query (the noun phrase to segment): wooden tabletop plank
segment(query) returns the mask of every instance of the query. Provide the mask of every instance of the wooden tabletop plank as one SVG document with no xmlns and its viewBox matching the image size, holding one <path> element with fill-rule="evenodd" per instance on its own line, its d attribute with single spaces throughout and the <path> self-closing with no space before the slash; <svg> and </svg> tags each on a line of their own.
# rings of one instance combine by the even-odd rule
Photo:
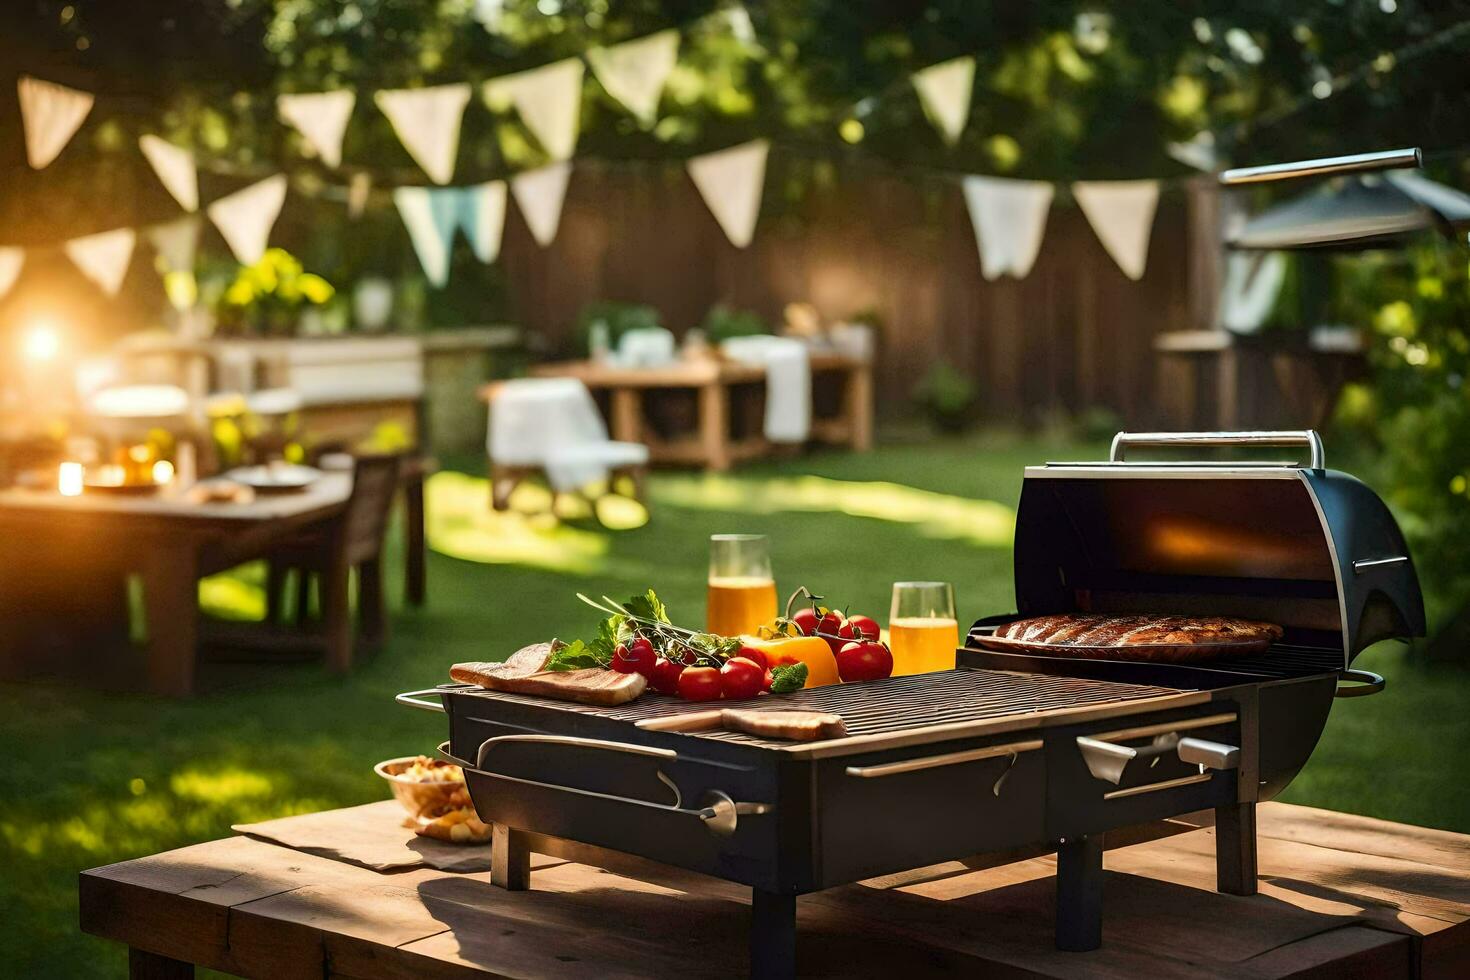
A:
<svg viewBox="0 0 1470 980">
<path fill-rule="evenodd" d="M 1247 898 L 1214 894 L 1213 830 L 1194 831 L 1108 851 L 1103 950 L 1085 954 L 1061 953 L 1052 948 L 1055 859 L 1044 856 L 978 871 L 959 862 L 804 896 L 798 903 L 801 973 L 814 976 L 968 973 L 1027 976 L 1172 977 L 1274 977 L 1313 972 L 1404 977 L 1421 960 L 1425 976 L 1459 976 L 1470 963 L 1470 871 L 1459 837 L 1340 815 L 1322 819 L 1323 833 L 1307 840 L 1314 813 L 1271 804 L 1261 808 L 1261 895 Z M 536 838 L 536 845 L 614 866 L 614 870 L 538 857 L 531 892 L 506 892 L 490 886 L 485 876 L 422 869 L 386 874 L 239 836 L 85 872 L 81 881 L 83 929 L 145 950 L 245 975 L 383 977 L 737 975 L 744 972 L 749 921 L 748 890 L 723 881 L 579 845 Z M 1384 854 L 1396 833 L 1406 859 Z M 1339 848 L 1359 842 L 1371 846 L 1360 853 Z"/>
<path fill-rule="evenodd" d="M 351 475 L 328 471 L 306 489 L 294 493 L 259 494 L 249 503 L 214 502 L 195 503 L 176 493 L 162 491 L 156 494 L 139 496 L 86 493 L 68 498 L 52 491 L 11 488 L 0 490 L 0 520 L 32 514 L 142 516 L 184 521 L 224 522 L 257 521 L 296 517 L 334 508 L 345 502 L 351 490 Z"/>
</svg>

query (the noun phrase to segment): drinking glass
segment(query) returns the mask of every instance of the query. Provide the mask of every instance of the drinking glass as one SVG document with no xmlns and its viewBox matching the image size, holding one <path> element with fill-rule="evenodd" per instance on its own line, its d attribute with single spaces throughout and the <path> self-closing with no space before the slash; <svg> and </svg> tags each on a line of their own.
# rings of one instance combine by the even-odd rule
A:
<svg viewBox="0 0 1470 980">
<path fill-rule="evenodd" d="M 765 535 L 743 534 L 717 534 L 711 536 L 706 630 L 724 636 L 754 634 L 760 626 L 772 623 L 777 616 L 777 599 L 769 552 L 769 540 Z"/>
<path fill-rule="evenodd" d="M 897 676 L 954 669 L 959 639 L 952 584 L 943 582 L 900 582 L 894 584 L 889 629 L 890 643 L 894 664 L 893 675 Z"/>
</svg>

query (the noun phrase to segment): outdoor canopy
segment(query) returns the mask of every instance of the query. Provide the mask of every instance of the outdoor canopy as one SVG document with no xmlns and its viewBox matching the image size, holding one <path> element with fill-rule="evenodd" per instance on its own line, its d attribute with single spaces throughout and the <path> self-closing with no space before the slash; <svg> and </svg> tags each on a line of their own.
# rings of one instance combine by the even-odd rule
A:
<svg viewBox="0 0 1470 980">
<path fill-rule="evenodd" d="M 1448 234 L 1470 224 L 1470 196 L 1432 181 L 1410 170 L 1344 177 L 1264 211 L 1247 221 L 1239 230 L 1227 236 L 1227 244 L 1234 249 L 1262 251 L 1319 248 L 1362 250 L 1396 246 L 1409 235 L 1432 227 Z"/>
</svg>

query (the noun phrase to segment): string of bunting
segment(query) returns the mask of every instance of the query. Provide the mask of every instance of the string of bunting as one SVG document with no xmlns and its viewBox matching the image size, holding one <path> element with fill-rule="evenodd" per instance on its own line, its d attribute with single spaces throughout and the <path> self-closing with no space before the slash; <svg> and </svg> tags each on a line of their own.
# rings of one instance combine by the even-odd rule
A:
<svg viewBox="0 0 1470 980">
<path fill-rule="evenodd" d="M 462 233 L 481 262 L 497 260 L 508 206 L 513 200 L 543 248 L 556 239 L 578 139 L 585 66 L 608 94 L 648 130 L 656 124 L 663 90 L 678 61 L 681 31 L 673 28 L 618 44 L 590 49 L 584 55 L 487 80 L 478 86 L 479 99 L 491 112 L 515 112 L 550 159 L 550 164 L 500 180 L 452 187 L 462 119 L 478 91 L 470 82 L 373 92 L 372 100 L 433 186 L 397 186 L 390 194 L 427 278 L 436 288 L 447 284 L 452 241 Z M 138 148 L 185 215 L 179 219 L 139 229 L 120 228 L 64 242 L 61 248 L 85 275 L 110 295 L 119 290 L 141 233 L 169 270 L 192 270 L 201 230 L 198 171 L 239 172 L 151 134 L 142 136 Z M 973 227 L 985 279 L 1027 276 L 1039 252 L 1056 187 L 1048 182 L 948 173 L 960 183 Z M 770 140 L 758 139 L 685 160 L 689 177 L 732 246 L 745 249 L 753 239 L 761 207 Z M 1074 182 L 1070 190 L 1101 242 L 1125 276 L 1142 278 L 1161 180 Z M 23 75 L 17 85 L 29 165 L 39 170 L 60 156 L 95 106 L 95 95 Z M 239 262 L 251 264 L 262 256 L 291 184 L 284 173 L 272 172 L 203 208 Z M 350 90 L 278 95 L 276 112 L 326 168 L 342 173 L 342 143 L 359 95 Z M 977 63 L 965 55 L 918 70 L 908 78 L 927 117 L 947 146 L 956 144 L 969 121 Z M 345 184 L 319 184 L 357 215 L 374 187 L 370 173 L 354 169 Z M 24 263 L 24 249 L 0 246 L 0 297 L 14 285 Z M 1202 170 L 1214 169 L 1208 143 L 1171 145 L 1175 159 Z M 738 6 L 714 12 L 744 41 L 755 38 L 747 12 Z"/>
</svg>

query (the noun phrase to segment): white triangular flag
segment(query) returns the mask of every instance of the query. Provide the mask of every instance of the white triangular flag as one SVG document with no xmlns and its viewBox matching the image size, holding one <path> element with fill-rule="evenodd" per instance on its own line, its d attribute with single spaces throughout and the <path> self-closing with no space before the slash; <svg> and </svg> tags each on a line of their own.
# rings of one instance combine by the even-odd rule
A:
<svg viewBox="0 0 1470 980">
<path fill-rule="evenodd" d="M 487 81 L 483 88 L 484 99 L 492 108 L 513 105 L 525 124 L 554 161 L 572 157 L 578 138 L 584 65 L 579 58 L 569 58 L 540 67 Z"/>
<path fill-rule="evenodd" d="M 136 240 L 136 232 L 130 228 L 122 228 L 67 241 L 63 246 L 66 254 L 85 275 L 109 295 L 115 295 L 120 288 L 127 271 Z"/>
<path fill-rule="evenodd" d="M 282 95 L 277 98 L 278 115 L 297 130 L 328 167 L 335 168 L 341 164 L 343 142 L 346 128 L 355 104 L 355 93 L 349 89 L 318 93 Z"/>
<path fill-rule="evenodd" d="M 28 163 L 33 169 L 41 169 L 52 163 L 68 143 L 88 114 L 94 103 L 94 95 L 61 85 L 22 75 L 18 81 L 18 93 L 25 136 Z"/>
<path fill-rule="evenodd" d="M 491 263 L 498 257 L 501 245 L 507 200 L 507 185 L 501 181 L 494 181 L 462 189 L 458 222 L 477 257 L 483 263 Z"/>
<path fill-rule="evenodd" d="M 932 123 L 940 132 L 946 142 L 952 145 L 956 143 L 964 129 L 969 117 L 975 72 L 975 59 L 970 55 L 933 65 L 914 73 L 910 78 L 918 93 L 922 107 Z"/>
<path fill-rule="evenodd" d="M 738 248 L 745 248 L 752 239 L 760 209 L 769 144 L 767 140 L 756 140 L 723 150 L 691 158 L 685 163 L 690 175 L 705 202 L 731 242 Z"/>
<path fill-rule="evenodd" d="M 413 158 L 435 183 L 446 184 L 452 179 L 455 167 L 463 112 L 471 97 L 471 88 L 467 82 L 419 89 L 380 91 L 374 94 L 375 102 L 388 118 L 400 140 Z"/>
<path fill-rule="evenodd" d="M 664 86 L 677 61 L 680 37 L 677 29 L 668 29 L 645 37 L 604 48 L 591 48 L 586 55 L 596 77 L 610 95 L 633 113 L 645 127 L 650 127 L 657 118 L 657 110 Z"/>
<path fill-rule="evenodd" d="M 1039 251 L 1054 191 L 1053 185 L 1045 182 L 974 176 L 966 176 L 963 182 L 963 189 L 980 253 L 982 273 L 986 280 L 995 280 L 1006 273 L 1020 279 L 1029 274 Z"/>
<path fill-rule="evenodd" d="M 4 297 L 14 285 L 18 278 L 24 262 L 24 249 L 17 247 L 0 247 L 0 298 Z"/>
<path fill-rule="evenodd" d="M 1159 193 L 1159 183 L 1154 180 L 1134 180 L 1130 181 L 1099 181 L 1074 183 L 1071 187 L 1073 194 L 1095 232 L 1109 254 L 1129 279 L 1140 280 L 1145 270 L 1152 225 Z"/>
<path fill-rule="evenodd" d="M 1226 270 L 1219 303 L 1219 324 L 1233 333 L 1248 334 L 1259 331 L 1274 308 L 1284 282 L 1287 269 L 1284 253 L 1278 252 L 1263 252 L 1245 253 L 1233 251 L 1227 254 Z"/>
<path fill-rule="evenodd" d="M 248 186 L 209 205 L 206 210 L 210 218 L 219 230 L 239 262 L 249 266 L 260 260 L 266 250 L 270 233 L 284 202 L 288 184 L 286 176 L 279 174 Z"/>
<path fill-rule="evenodd" d="M 168 271 L 192 271 L 203 221 L 198 216 L 191 215 L 170 222 L 146 228 L 144 235 Z"/>
<path fill-rule="evenodd" d="M 197 171 L 193 155 L 189 150 L 174 145 L 156 136 L 150 134 L 139 137 L 140 149 L 167 190 L 186 211 L 192 212 L 197 211 L 199 203 Z"/>
<path fill-rule="evenodd" d="M 1219 157 L 1213 133 L 1208 130 L 1202 130 L 1188 141 L 1182 142 L 1169 142 L 1165 144 L 1166 151 L 1171 158 L 1185 165 L 1207 173 L 1214 173 L 1219 167 Z"/>
<path fill-rule="evenodd" d="M 570 161 L 563 161 L 516 175 L 510 182 L 511 191 L 524 218 L 536 241 L 543 247 L 549 245 L 556 237 L 571 169 Z"/>
<path fill-rule="evenodd" d="M 399 187 L 394 190 L 393 198 L 410 236 L 411 242 L 429 281 L 435 288 L 442 288 L 448 281 L 451 247 L 456 221 L 451 212 L 446 223 L 442 211 L 436 215 L 439 205 L 456 191 L 442 191 L 421 187 Z"/>
</svg>

